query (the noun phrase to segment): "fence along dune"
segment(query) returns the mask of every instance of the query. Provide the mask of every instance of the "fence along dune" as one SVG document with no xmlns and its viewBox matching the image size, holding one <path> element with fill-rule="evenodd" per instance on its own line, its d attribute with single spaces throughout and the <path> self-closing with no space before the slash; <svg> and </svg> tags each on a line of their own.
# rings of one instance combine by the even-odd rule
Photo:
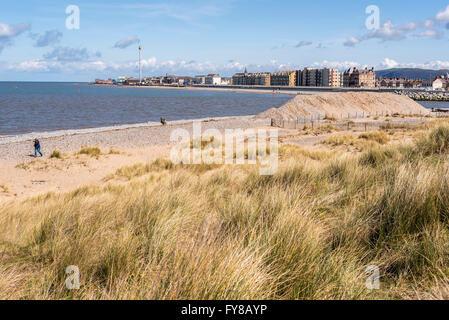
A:
<svg viewBox="0 0 449 320">
<path fill-rule="evenodd" d="M 313 95 L 298 95 L 279 108 L 271 108 L 259 114 L 257 118 L 269 118 L 283 120 L 295 120 L 302 118 L 319 115 L 324 116 L 328 115 L 337 118 L 344 118 L 353 117 L 356 115 L 371 115 L 404 114 L 427 115 L 430 111 L 408 97 L 389 93 L 357 92 L 349 92 L 347 93 L 325 93 Z"/>
</svg>

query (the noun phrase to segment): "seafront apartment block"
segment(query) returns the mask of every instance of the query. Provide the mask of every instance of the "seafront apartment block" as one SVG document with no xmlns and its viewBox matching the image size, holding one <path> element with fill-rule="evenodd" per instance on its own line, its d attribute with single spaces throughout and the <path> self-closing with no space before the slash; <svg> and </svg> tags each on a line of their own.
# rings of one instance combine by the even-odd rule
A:
<svg viewBox="0 0 449 320">
<path fill-rule="evenodd" d="M 338 69 L 332 68 L 316 69 L 308 67 L 301 70 L 290 71 L 290 70 L 267 73 L 248 73 L 246 69 L 244 73 L 236 73 L 232 78 L 232 85 L 240 85 L 249 86 L 253 85 L 264 86 L 288 86 L 292 87 L 297 86 L 324 87 L 375 87 L 376 84 L 374 68 L 361 70 L 356 68 L 352 68 L 342 73 Z"/>
</svg>

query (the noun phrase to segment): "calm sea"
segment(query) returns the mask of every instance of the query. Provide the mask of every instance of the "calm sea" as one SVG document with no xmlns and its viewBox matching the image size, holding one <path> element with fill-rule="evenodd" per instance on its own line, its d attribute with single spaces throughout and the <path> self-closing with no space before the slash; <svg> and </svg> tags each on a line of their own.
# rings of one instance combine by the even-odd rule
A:
<svg viewBox="0 0 449 320">
<path fill-rule="evenodd" d="M 293 97 L 285 95 L 278 95 L 260 94 L 186 90 L 171 90 L 165 89 L 91 86 L 77 83 L 40 83 L 0 82 L 0 136 L 11 135 L 16 135 L 73 129 L 96 128 L 127 124 L 145 123 L 149 121 L 158 121 L 162 117 L 169 121 L 202 118 L 254 115 L 273 107 L 279 107 Z"/>
<path fill-rule="evenodd" d="M 42 83 L 20 82 L 0 82 L 0 141 L 16 141 L 11 137 L 19 135 L 25 137 L 32 133 L 62 132 L 66 131 L 75 132 L 79 129 L 108 127 L 122 125 L 145 123 L 152 121 L 159 121 L 161 116 L 169 121 L 201 118 L 254 115 L 273 107 L 278 107 L 289 100 L 292 96 L 280 95 L 205 91 L 156 89 L 142 88 L 90 86 L 78 83 Z M 426 107 L 449 108 L 449 103 L 427 102 L 421 102 Z"/>
</svg>

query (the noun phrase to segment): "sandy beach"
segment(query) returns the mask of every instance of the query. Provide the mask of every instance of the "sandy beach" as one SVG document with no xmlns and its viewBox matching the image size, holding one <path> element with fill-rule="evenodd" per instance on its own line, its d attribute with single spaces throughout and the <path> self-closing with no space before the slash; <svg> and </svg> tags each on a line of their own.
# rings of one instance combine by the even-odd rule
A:
<svg viewBox="0 0 449 320">
<path fill-rule="evenodd" d="M 193 122 L 186 122 L 182 124 L 175 122 L 166 126 L 154 126 L 154 124 L 144 127 L 113 130 L 46 138 L 39 138 L 42 146 L 43 157 L 34 158 L 34 149 L 32 140 L 19 142 L 0 144 L 0 201 L 18 199 L 51 191 L 64 191 L 71 190 L 84 185 L 96 185 L 106 183 L 105 177 L 122 167 L 140 163 L 146 163 L 161 157 L 168 157 L 171 145 L 170 136 L 173 130 L 179 128 L 185 129 L 192 134 Z M 225 129 L 266 128 L 270 123 L 270 119 L 254 119 L 254 117 L 237 117 L 224 120 L 205 120 L 201 122 L 202 130 L 217 129 L 223 133 Z M 77 153 L 84 147 L 100 147 L 102 155 L 95 157 Z M 61 159 L 49 157 L 54 150 L 60 151 L 63 155 Z"/>
<path fill-rule="evenodd" d="M 173 144 L 169 141 L 172 131 L 179 128 L 186 129 L 192 136 L 193 122 L 174 122 L 164 126 L 131 127 L 131 128 L 68 135 L 56 137 L 40 138 L 44 157 L 35 158 L 32 140 L 0 144 L 0 202 L 25 198 L 49 192 L 60 192 L 72 190 L 87 185 L 101 185 L 109 183 L 108 176 L 114 173 L 120 168 L 140 163 L 148 163 L 158 158 L 168 158 Z M 293 128 L 278 128 L 279 143 L 294 144 L 311 149 L 322 149 L 321 141 L 331 136 L 340 135 L 358 135 L 363 128 L 359 126 L 359 129 L 328 131 L 324 130 L 314 134 Z M 223 134 L 226 129 L 263 129 L 272 130 L 269 119 L 257 118 L 253 116 L 214 120 L 214 119 L 200 121 L 202 132 L 208 129 L 217 129 Z M 78 153 L 83 147 L 98 147 L 101 151 L 101 155 L 95 156 Z M 389 120 L 395 123 L 418 124 L 427 120 L 419 119 L 399 119 Z M 385 119 L 358 119 L 357 121 L 370 121 L 373 125 L 385 123 Z M 61 153 L 61 158 L 49 158 L 54 149 Z M 323 127 L 338 126 L 338 122 L 332 123 L 322 122 Z"/>
</svg>

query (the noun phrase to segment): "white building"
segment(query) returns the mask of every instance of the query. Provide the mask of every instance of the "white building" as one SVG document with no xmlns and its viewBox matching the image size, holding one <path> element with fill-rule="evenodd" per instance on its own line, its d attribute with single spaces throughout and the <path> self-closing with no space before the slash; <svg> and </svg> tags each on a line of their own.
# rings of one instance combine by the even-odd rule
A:
<svg viewBox="0 0 449 320">
<path fill-rule="evenodd" d="M 448 83 L 447 79 L 439 78 L 437 78 L 434 82 L 433 80 L 432 86 L 433 90 L 445 90 L 448 84 Z"/>
<path fill-rule="evenodd" d="M 208 85 L 221 85 L 222 80 L 219 74 L 210 74 L 206 76 L 205 80 L 205 84 Z"/>
<path fill-rule="evenodd" d="M 222 77 L 221 80 L 221 85 L 232 85 L 232 78 L 230 78 Z"/>
</svg>

